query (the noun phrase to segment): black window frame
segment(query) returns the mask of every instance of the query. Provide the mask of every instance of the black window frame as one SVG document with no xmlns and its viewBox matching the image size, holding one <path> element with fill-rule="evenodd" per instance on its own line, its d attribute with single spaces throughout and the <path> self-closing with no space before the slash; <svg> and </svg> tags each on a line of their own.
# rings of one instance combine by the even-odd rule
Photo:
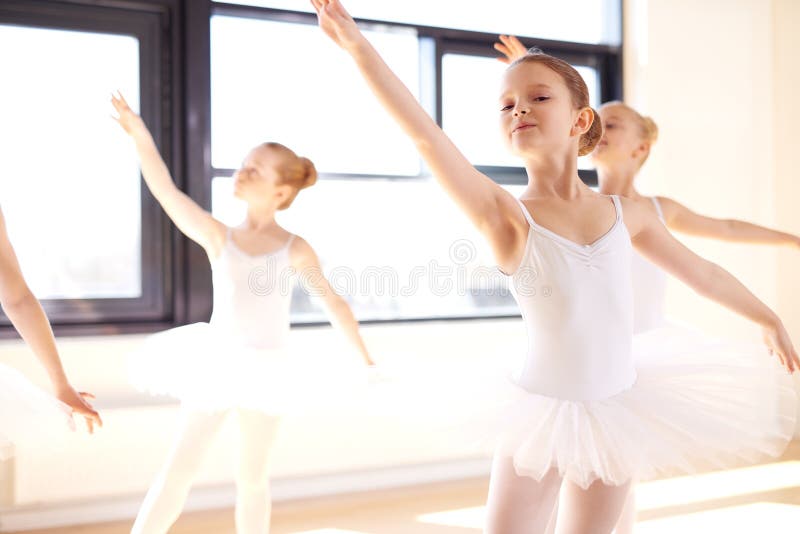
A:
<svg viewBox="0 0 800 534">
<path fill-rule="evenodd" d="M 142 113 L 178 186 L 205 209 L 211 209 L 211 186 L 214 177 L 230 176 L 235 169 L 213 168 L 211 160 L 211 104 L 210 39 L 212 15 L 219 15 L 316 25 L 316 15 L 312 13 L 203 0 L 5 0 L 0 7 L 0 22 L 68 30 L 99 31 L 98 24 L 112 33 L 122 33 L 119 28 L 134 27 L 139 19 L 157 17 L 159 30 L 146 34 L 139 28 L 126 33 L 140 37 L 140 69 Z M 204 250 L 175 229 L 142 182 L 142 273 L 143 297 L 134 305 L 126 299 L 70 299 L 41 301 L 58 335 L 115 334 L 158 331 L 172 326 L 208 320 L 212 309 L 211 270 Z M 357 19 L 358 24 L 414 29 L 420 40 L 421 102 L 442 125 L 442 57 L 447 53 L 495 57 L 492 47 L 496 34 L 377 20 Z M 618 45 L 576 43 L 520 36 L 523 42 L 574 63 L 598 68 L 602 101 L 622 98 L 622 42 Z M 500 184 L 526 184 L 527 179 L 523 168 L 477 166 Z M 363 323 L 396 323 L 445 320 L 482 320 L 520 316 L 516 313 L 505 315 L 445 316 L 368 320 Z M 428 174 L 424 164 L 418 176 L 373 175 L 321 173 L 320 180 L 357 179 L 420 180 Z M 17 336 L 5 316 L 0 313 L 0 339 Z M 597 185 L 596 172 L 580 170 L 581 177 L 588 185 Z M 292 326 L 311 326 L 328 323 L 293 322 Z M 624 18 L 622 0 L 618 12 Z"/>
<path fill-rule="evenodd" d="M 435 118 L 438 125 L 442 127 L 442 58 L 447 52 L 486 57 L 498 57 L 493 47 L 498 35 L 491 33 L 429 26 L 389 21 L 355 18 L 360 26 L 406 28 L 415 30 L 420 41 L 420 84 L 433 82 L 434 87 L 420 87 L 420 102 Z M 619 45 L 592 44 L 550 40 L 526 36 L 518 36 L 526 46 L 538 48 L 573 64 L 590 66 L 597 69 L 600 80 L 600 97 L 602 102 L 622 99 L 622 39 Z M 265 7 L 211 1 L 210 14 L 287 23 L 317 25 L 317 16 L 312 13 Z M 430 316 L 359 320 L 363 324 L 383 324 L 417 322 L 503 319 L 519 317 L 519 313 L 461 316 Z M 524 168 L 476 165 L 476 168 L 502 185 L 527 185 L 527 175 Z M 377 179 L 395 181 L 424 180 L 429 174 L 423 162 L 419 175 L 407 176 L 348 173 L 320 172 L 318 180 Z M 206 193 L 210 198 L 211 181 L 215 178 L 232 176 L 235 169 L 212 167 L 210 157 L 205 171 L 208 177 Z M 579 169 L 579 176 L 588 186 L 597 186 L 597 172 L 589 169 Z M 204 126 L 209 135 L 201 140 L 208 154 L 211 150 L 210 131 L 210 98 Z M 328 325 L 326 321 L 292 321 L 292 327 Z M 619 10 L 621 18 L 623 5 L 620 0 Z M 210 69 L 209 65 L 209 90 L 210 95 Z"/>
<path fill-rule="evenodd" d="M 174 31 L 181 5 L 180 0 L 157 0 L 120 1 L 38 0 L 33 1 L 5 0 L 0 7 L 0 24 L 27 27 L 134 36 L 139 42 L 139 65 L 141 113 L 167 163 L 177 178 L 182 177 L 182 131 L 176 127 L 181 121 L 180 92 L 175 90 L 182 76 L 175 60 L 180 56 L 180 35 Z M 40 299 L 56 334 L 67 335 L 108 334 L 147 331 L 173 325 L 180 320 L 182 291 L 176 283 L 176 265 L 181 263 L 181 246 L 161 208 L 143 184 L 140 205 L 141 227 L 142 294 L 139 298 Z M 18 336 L 6 315 L 0 311 L 0 338 L 10 338 Z"/>
</svg>

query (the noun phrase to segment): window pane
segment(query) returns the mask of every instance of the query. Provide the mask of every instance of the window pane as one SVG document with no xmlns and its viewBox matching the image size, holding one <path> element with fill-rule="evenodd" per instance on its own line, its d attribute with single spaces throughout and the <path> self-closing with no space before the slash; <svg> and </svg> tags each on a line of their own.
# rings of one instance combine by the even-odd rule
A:
<svg viewBox="0 0 800 534">
<path fill-rule="evenodd" d="M 314 26 L 221 16 L 213 16 L 211 26 L 212 161 L 214 168 L 238 168 L 248 149 L 266 140 L 279 141 L 312 160 L 321 172 L 398 175 L 417 175 L 420 170 L 420 161 L 413 145 L 383 110 L 362 80 L 351 60 Z M 413 31 L 368 32 L 369 37 L 407 86 L 416 93 L 419 87 L 419 60 L 418 39 Z"/>
<path fill-rule="evenodd" d="M 496 33 L 508 33 L 557 40 L 588 43 L 620 44 L 621 17 L 619 0 L 561 0 L 557 2 L 550 0 L 495 0 L 491 2 L 465 2 L 461 0 L 406 0 L 402 2 L 378 2 L 374 0 L 348 0 L 344 3 L 349 12 L 356 18 L 408 23 L 421 25 Z M 235 0 L 229 3 L 311 12 L 310 2 L 294 0 Z"/>
<path fill-rule="evenodd" d="M 53 30 L 0 24 L 0 50 L 15 52 L 0 54 L 0 116 L 4 125 L 0 130 L 1 167 L 0 192 L 8 230 L 28 282 L 39 298 L 86 298 L 141 297 L 141 218 L 139 169 L 130 141 L 111 117 L 110 92 L 119 88 L 134 107 L 138 109 L 139 79 L 139 45 L 135 38 L 119 35 Z"/>
<path fill-rule="evenodd" d="M 493 58 L 458 54 L 445 54 L 442 61 L 443 128 L 474 165 L 520 167 L 520 160 L 509 153 L 502 139 L 499 124 L 499 109 L 497 104 L 501 80 L 506 66 Z M 585 66 L 575 66 L 588 85 L 592 107 L 598 108 L 600 98 L 599 89 L 599 77 L 596 69 Z M 579 168 L 592 168 L 587 158 L 579 158 Z"/>
<path fill-rule="evenodd" d="M 506 315 L 519 313 L 504 278 L 495 267 L 489 247 L 465 217 L 434 183 L 420 180 L 324 180 L 301 193 L 291 208 L 278 214 L 278 221 L 288 229 L 306 238 L 320 256 L 326 274 L 335 288 L 348 299 L 360 320 Z M 214 215 L 228 224 L 236 225 L 242 221 L 245 213 L 243 203 L 232 196 L 232 179 L 225 177 L 214 179 L 212 195 Z M 326 321 L 317 299 L 309 298 L 303 291 L 296 291 L 292 311 L 293 321 Z M 512 192 L 518 195 L 522 188 L 517 186 Z"/>
</svg>

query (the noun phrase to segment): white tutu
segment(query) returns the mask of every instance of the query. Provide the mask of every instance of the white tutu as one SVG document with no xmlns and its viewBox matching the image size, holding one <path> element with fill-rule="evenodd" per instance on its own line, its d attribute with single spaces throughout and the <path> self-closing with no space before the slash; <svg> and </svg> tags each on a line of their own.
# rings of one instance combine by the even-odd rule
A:
<svg viewBox="0 0 800 534">
<path fill-rule="evenodd" d="M 538 479 L 555 467 L 563 477 L 585 488 L 598 479 L 609 485 L 621 485 L 632 479 L 646 480 L 659 475 L 694 472 L 710 468 L 725 468 L 780 455 L 792 438 L 795 426 L 797 401 L 791 375 L 761 346 L 723 342 L 683 328 L 665 327 L 637 335 L 634 339 L 637 379 L 631 388 L 604 400 L 588 401 L 569 401 L 531 393 L 508 381 L 487 396 L 486 389 L 479 395 L 477 383 L 472 388 L 474 414 L 459 423 L 474 426 L 465 433 L 475 444 L 492 445 L 497 453 L 512 457 L 518 474 Z M 465 398 L 471 393 L 455 394 Z"/>
<path fill-rule="evenodd" d="M 59 440 L 64 434 L 76 430 L 71 408 L 54 397 L 31 383 L 23 374 L 13 368 L 0 364 L 0 460 L 10 457 L 13 451 L 8 442 L 21 446 L 33 443 L 39 444 L 48 443 L 57 447 Z"/>
<path fill-rule="evenodd" d="M 243 345 L 207 323 L 195 323 L 151 335 L 128 360 L 129 381 L 138 389 L 156 395 L 165 395 L 178 399 L 188 408 L 204 411 L 218 411 L 236 407 L 254 409 L 275 415 L 336 412 L 355 405 L 369 380 L 366 366 L 317 355 L 312 356 L 295 354 L 287 349 L 259 349 Z"/>
</svg>

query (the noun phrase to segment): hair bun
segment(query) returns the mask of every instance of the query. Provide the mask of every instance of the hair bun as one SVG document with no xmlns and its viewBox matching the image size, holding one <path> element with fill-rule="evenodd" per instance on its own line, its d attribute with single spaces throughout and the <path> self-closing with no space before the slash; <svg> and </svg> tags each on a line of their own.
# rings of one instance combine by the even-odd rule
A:
<svg viewBox="0 0 800 534">
<path fill-rule="evenodd" d="M 655 122 L 651 117 L 647 116 L 643 116 L 642 119 L 643 125 L 646 135 L 647 141 L 651 143 L 651 144 L 657 141 L 659 132 L 658 127 Z"/>
<path fill-rule="evenodd" d="M 304 170 L 304 178 L 300 189 L 309 187 L 315 184 L 318 178 L 318 174 L 314 165 L 312 161 L 304 157 L 299 158 Z"/>
</svg>

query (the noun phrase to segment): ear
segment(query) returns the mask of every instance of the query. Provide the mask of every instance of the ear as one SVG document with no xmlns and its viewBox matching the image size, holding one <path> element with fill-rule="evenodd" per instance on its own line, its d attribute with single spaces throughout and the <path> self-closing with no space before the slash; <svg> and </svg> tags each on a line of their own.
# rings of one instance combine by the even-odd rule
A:
<svg viewBox="0 0 800 534">
<path fill-rule="evenodd" d="M 649 153 L 650 147 L 650 143 L 642 142 L 637 145 L 632 154 L 632 157 L 637 160 L 641 160 Z"/>
<path fill-rule="evenodd" d="M 594 113 L 590 107 L 584 107 L 577 114 L 573 123 L 571 134 L 574 135 L 580 136 L 588 132 L 595 118 Z"/>
</svg>

